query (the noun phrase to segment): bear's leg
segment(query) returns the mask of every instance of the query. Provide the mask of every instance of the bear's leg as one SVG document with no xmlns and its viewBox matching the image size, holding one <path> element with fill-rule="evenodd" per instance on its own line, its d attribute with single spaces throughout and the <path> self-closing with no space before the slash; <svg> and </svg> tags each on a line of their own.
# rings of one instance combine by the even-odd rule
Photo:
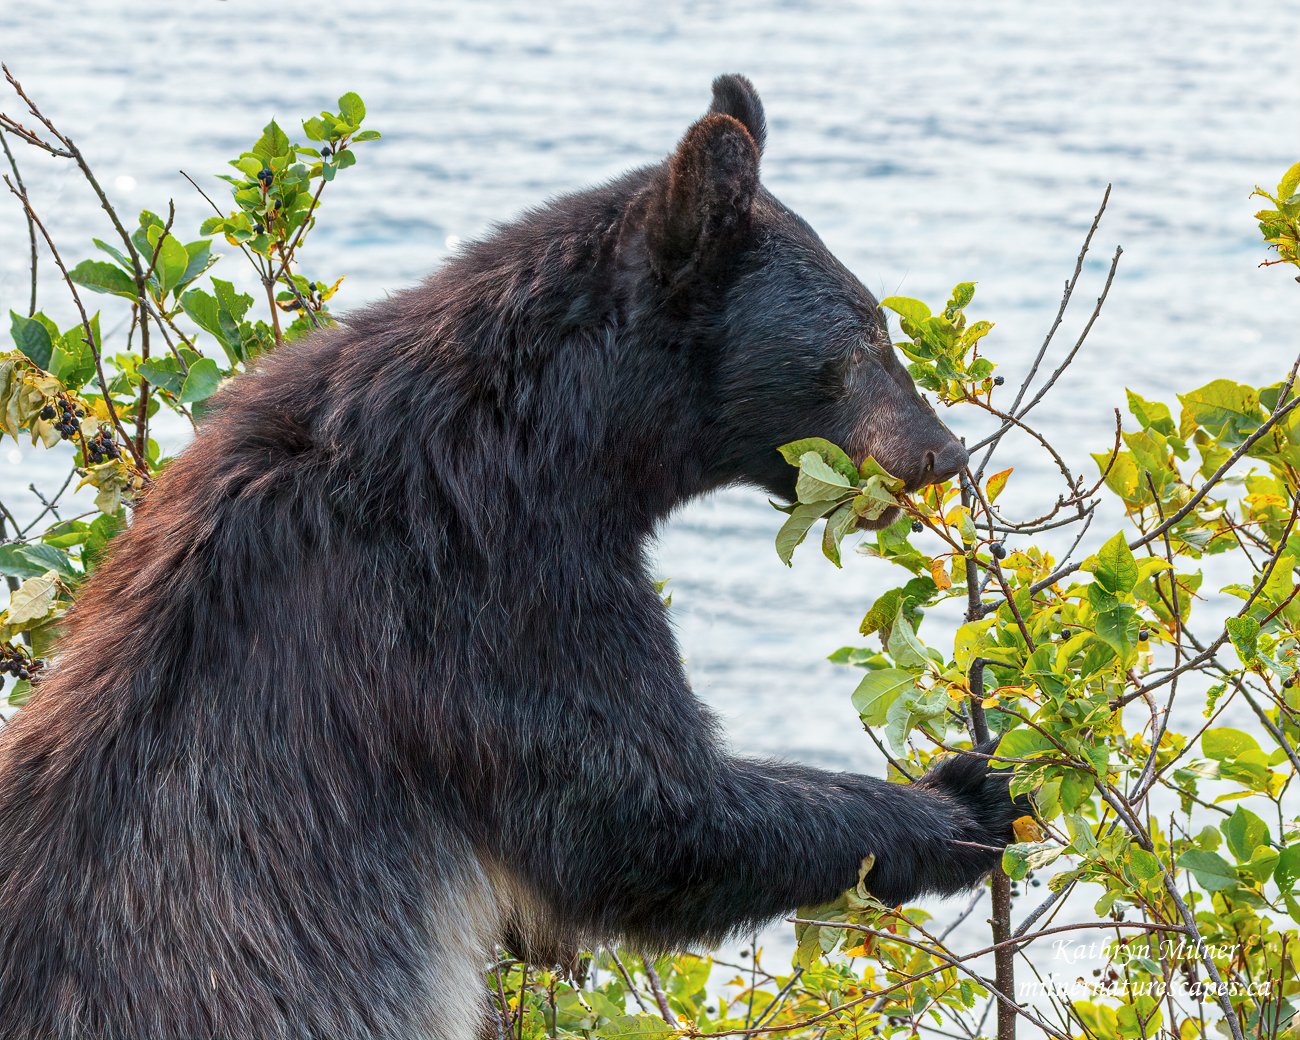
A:
<svg viewBox="0 0 1300 1040">
<path fill-rule="evenodd" d="M 595 776 L 592 758 L 559 791 L 541 801 L 518 845 L 523 867 L 558 915 L 582 934 L 629 938 L 662 949 L 718 940 L 785 914 L 799 906 L 827 901 L 855 884 L 866 867 L 865 887 L 887 904 L 901 903 L 927 892 L 950 894 L 976 883 L 994 867 L 1011 835 L 1011 821 L 1027 810 L 1009 797 L 1006 772 L 990 772 L 984 759 L 944 763 L 913 786 L 782 763 L 672 754 L 631 767 L 624 756 L 618 775 Z"/>
</svg>

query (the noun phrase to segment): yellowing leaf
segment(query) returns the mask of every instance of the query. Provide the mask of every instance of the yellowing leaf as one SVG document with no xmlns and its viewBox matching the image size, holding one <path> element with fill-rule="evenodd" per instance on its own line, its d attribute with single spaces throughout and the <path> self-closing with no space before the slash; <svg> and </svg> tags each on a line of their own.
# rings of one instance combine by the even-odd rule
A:
<svg viewBox="0 0 1300 1040">
<path fill-rule="evenodd" d="M 9 626 L 19 626 L 42 620 L 54 611 L 58 592 L 58 573 L 52 570 L 40 576 L 26 579 L 12 594 L 7 611 L 7 622 Z"/>
<path fill-rule="evenodd" d="M 986 484 L 986 496 L 990 504 L 994 502 L 1005 487 L 1009 477 L 1013 472 L 1015 468 L 1010 468 L 990 476 Z"/>
<path fill-rule="evenodd" d="M 1017 842 L 1039 842 L 1044 840 L 1045 835 L 1040 825 L 1032 816 L 1027 815 L 1016 819 L 1013 823 L 1013 831 Z"/>
<path fill-rule="evenodd" d="M 928 565 L 931 577 L 937 587 L 941 591 L 946 590 L 952 587 L 952 581 L 945 568 L 944 561 L 940 558 L 931 558 Z"/>
</svg>

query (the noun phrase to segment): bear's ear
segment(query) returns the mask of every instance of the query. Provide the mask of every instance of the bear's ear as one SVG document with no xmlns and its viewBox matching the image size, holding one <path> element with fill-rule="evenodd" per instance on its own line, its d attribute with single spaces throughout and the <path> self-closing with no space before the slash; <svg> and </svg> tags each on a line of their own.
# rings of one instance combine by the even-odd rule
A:
<svg viewBox="0 0 1300 1040">
<path fill-rule="evenodd" d="M 751 81 L 741 74 L 726 74 L 716 78 L 712 84 L 713 98 L 709 112 L 731 116 L 743 124 L 754 141 L 761 157 L 765 146 L 766 126 L 762 103 Z"/>
<path fill-rule="evenodd" d="M 654 268 L 674 290 L 688 284 L 715 279 L 748 230 L 752 205 L 758 189 L 759 152 L 756 142 L 744 124 L 732 115 L 711 112 L 690 128 L 656 180 L 647 212 L 647 240 Z"/>
</svg>

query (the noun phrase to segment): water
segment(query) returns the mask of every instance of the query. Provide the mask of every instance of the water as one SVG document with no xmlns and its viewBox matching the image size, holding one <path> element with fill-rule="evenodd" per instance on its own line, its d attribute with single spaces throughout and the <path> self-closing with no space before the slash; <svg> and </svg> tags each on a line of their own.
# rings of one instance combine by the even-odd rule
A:
<svg viewBox="0 0 1300 1040">
<path fill-rule="evenodd" d="M 58 8 L 9 0 L 0 10 L 0 54 L 52 117 L 78 141 L 125 212 L 177 199 L 178 227 L 195 227 L 207 212 L 177 168 L 203 179 L 249 142 L 272 114 L 288 125 L 356 89 L 384 137 L 331 187 L 308 274 L 349 277 L 338 303 L 345 309 L 417 280 L 462 240 L 542 199 L 661 157 L 707 105 L 711 78 L 721 71 L 745 71 L 764 95 L 770 128 L 763 178 L 878 295 L 900 292 L 935 301 L 960 279 L 980 281 L 974 314 L 998 321 L 988 346 L 1013 384 L 1043 337 L 1106 183 L 1114 183 L 1111 204 L 1059 345 L 1071 343 L 1097 294 L 1116 243 L 1125 248 L 1117 280 L 1083 358 L 1061 382 L 1038 418 L 1076 471 L 1095 472 L 1087 453 L 1109 447 L 1111 407 L 1123 404 L 1123 386 L 1160 399 L 1223 375 L 1254 383 L 1276 378 L 1297 350 L 1298 288 L 1279 270 L 1263 270 L 1250 188 L 1273 183 L 1300 154 L 1299 76 L 1290 42 L 1300 24 L 1300 0 L 1251 5 L 1105 2 L 1082 5 L 980 2 L 840 5 L 769 1 L 743 4 L 309 3 L 59 3 Z M 823 661 L 836 646 L 854 642 L 857 623 L 875 593 L 896 584 L 889 568 L 853 555 L 839 572 L 808 546 L 788 571 L 771 548 L 778 518 L 758 493 L 732 491 L 685 508 L 662 535 L 657 569 L 672 580 L 674 617 L 696 691 L 721 713 L 737 748 L 843 768 L 880 768 L 848 701 L 855 677 Z M 93 199 L 67 166 L 17 147 L 35 201 L 71 262 L 85 257 L 90 232 L 107 238 Z M 0 205 L 0 304 L 26 306 L 26 232 L 14 206 Z M 1018 467 L 1012 490 L 1027 512 L 1056 494 L 1050 471 L 1023 441 L 1008 443 L 1004 464 Z M 0 449 L 0 486 L 13 506 L 32 468 Z M 49 282 L 43 299 L 69 325 L 73 317 Z"/>
</svg>

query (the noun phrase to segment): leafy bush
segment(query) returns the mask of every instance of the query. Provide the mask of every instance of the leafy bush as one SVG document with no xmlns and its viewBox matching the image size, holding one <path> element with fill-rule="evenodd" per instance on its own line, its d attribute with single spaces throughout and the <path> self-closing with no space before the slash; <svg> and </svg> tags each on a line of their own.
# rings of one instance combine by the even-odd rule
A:
<svg viewBox="0 0 1300 1040">
<path fill-rule="evenodd" d="M 798 913 L 794 964 L 776 968 L 748 949 L 742 965 L 690 954 L 647 961 L 629 950 L 597 950 L 567 969 L 532 970 L 503 951 L 486 976 L 504 1037 L 977 1035 L 1014 1036 L 1019 1019 L 1046 1036 L 1280 1037 L 1294 1014 L 1300 983 L 1300 824 L 1294 812 L 1300 701 L 1297 667 L 1300 434 L 1295 383 L 1300 357 L 1273 384 L 1254 388 L 1223 378 L 1179 396 L 1177 409 L 1128 393 L 1128 413 L 1086 481 L 1026 419 L 1081 351 L 1115 275 L 1119 250 L 1082 333 L 1042 375 L 1106 205 L 1104 199 L 1075 265 L 1055 322 L 1010 404 L 984 344 L 993 324 L 965 318 L 976 288 L 964 282 L 937 314 L 920 301 L 895 297 L 882 302 L 899 316 L 912 375 L 946 405 L 978 409 L 995 423 L 961 479 L 900 498 L 901 483 L 868 458 L 858 466 L 838 446 L 812 438 L 781 449 L 798 471 L 798 497 L 775 540 L 785 562 L 822 520 L 822 552 L 839 566 L 844 538 L 897 503 L 906 514 L 859 548 L 900 568 L 899 584 L 870 603 L 860 626 L 866 645 L 841 648 L 831 658 L 858 673 L 852 701 L 899 783 L 918 775 L 936 753 L 999 736 L 994 761 L 1035 804 L 989 885 L 991 938 L 977 950 L 950 947 L 952 929 L 986 898 L 983 890 L 943 929 L 923 909 L 884 907 L 870 897 L 870 873 L 834 903 Z M 0 354 L 0 426 L 70 462 L 68 478 L 25 525 L 0 502 L 0 567 L 10 587 L 0 638 L 11 706 L 28 698 L 58 620 L 166 459 L 150 429 L 160 409 L 193 423 L 219 385 L 259 355 L 326 322 L 340 281 L 304 274 L 301 256 L 327 186 L 374 134 L 355 93 L 301 126 L 309 143 L 295 143 L 273 121 L 227 175 L 232 197 L 187 243 L 173 232 L 174 208 L 123 222 L 79 149 L 8 77 L 31 123 L 0 113 L 0 133 L 75 163 L 106 211 L 107 232 L 69 268 L 24 188 L 8 144 L 9 186 L 29 218 L 32 298 L 9 313 L 15 350 Z M 999 505 L 1015 474 L 995 461 L 1009 431 L 1024 432 L 1060 472 L 1061 486 L 1038 516 L 1014 519 Z M 1061 939 L 1103 943 L 1109 964 L 1084 992 L 1024 989 L 1029 949 Z M 1257 219 L 1278 264 L 1299 267 L 1300 163 L 1284 176 Z M 43 244 L 64 278 L 76 319 L 65 327 L 37 308 L 37 259 Z M 265 298 L 260 303 L 214 273 L 214 235 L 253 268 Z M 947 599 L 962 603 L 966 617 L 948 648 L 924 641 L 924 616 Z M 131 311 L 125 336 L 106 344 L 86 293 L 119 297 Z M 1203 587 L 1203 558 L 1219 555 L 1235 577 L 1221 592 L 1237 602 L 1223 619 Z M 1120 532 L 1090 534 L 1105 501 L 1128 519 Z M 94 510 L 70 516 L 69 488 L 94 487 Z"/>
<path fill-rule="evenodd" d="M 29 197 L 7 141 L 3 147 L 12 169 L 5 182 L 26 213 L 31 241 L 31 293 L 25 312 L 8 310 L 14 350 L 0 354 L 0 429 L 17 439 L 22 436 L 71 462 L 68 478 L 31 521 L 21 525 L 7 503 L 0 503 L 0 570 L 7 578 L 11 598 L 0 619 L 3 665 L 16 680 L 7 695 L 11 706 L 25 703 L 59 620 L 85 576 L 92 571 L 108 540 L 127 522 L 129 506 L 168 461 L 150 429 L 161 408 L 193 425 L 221 384 L 263 353 L 330 321 L 329 303 L 343 281 L 303 275 L 301 251 L 317 221 L 324 190 L 339 172 L 356 164 L 356 146 L 381 135 L 361 128 L 367 112 L 354 92 L 339 97 L 339 109 L 302 122 L 306 143 L 296 143 L 272 120 L 252 146 L 229 164 L 236 172 L 219 176 L 229 184 L 234 207 L 225 212 L 196 185 L 216 215 L 204 221 L 195 240 L 186 242 L 174 231 L 175 205 L 164 218 L 146 208 L 134 222 L 120 218 L 78 146 L 39 110 L 6 68 L 5 75 L 33 121 L 31 129 L 15 117 L 0 113 L 0 128 L 20 141 L 76 164 L 107 214 L 106 239 L 93 238 L 94 253 L 69 268 Z M 37 306 L 38 256 L 43 243 L 66 283 L 78 320 L 65 329 Z M 214 273 L 213 236 L 219 236 L 251 265 L 266 299 L 260 318 L 253 298 Z M 86 301 L 91 293 L 121 298 L 131 310 L 124 342 L 103 343 L 99 312 L 89 313 Z M 95 489 L 94 510 L 67 517 L 67 493 L 88 485 Z"/>
</svg>

